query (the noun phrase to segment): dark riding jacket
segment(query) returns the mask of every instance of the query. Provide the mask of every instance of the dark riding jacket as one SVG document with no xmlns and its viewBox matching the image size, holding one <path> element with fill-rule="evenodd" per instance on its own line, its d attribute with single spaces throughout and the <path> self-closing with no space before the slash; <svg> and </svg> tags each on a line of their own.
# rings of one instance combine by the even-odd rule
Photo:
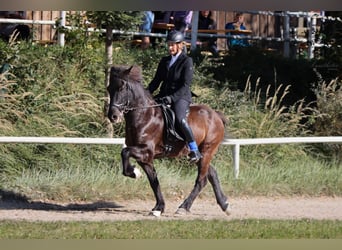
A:
<svg viewBox="0 0 342 250">
<path fill-rule="evenodd" d="M 191 89 L 190 88 L 193 76 L 193 63 L 192 58 L 188 56 L 184 53 L 181 53 L 173 65 L 169 69 L 169 65 L 171 60 L 171 55 L 163 57 L 159 63 L 156 73 L 152 81 L 148 86 L 148 90 L 152 93 L 161 85 L 159 93 L 156 97 L 161 97 L 170 96 L 172 101 L 175 102 L 181 99 L 187 100 L 188 102 L 192 102 Z"/>
</svg>

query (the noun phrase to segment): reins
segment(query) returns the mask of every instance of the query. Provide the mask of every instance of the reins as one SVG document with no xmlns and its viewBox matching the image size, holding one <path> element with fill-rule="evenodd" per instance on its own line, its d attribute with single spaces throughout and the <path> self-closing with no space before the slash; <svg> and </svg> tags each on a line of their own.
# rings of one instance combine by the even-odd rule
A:
<svg viewBox="0 0 342 250">
<path fill-rule="evenodd" d="M 125 113 L 129 113 L 128 112 L 140 109 L 144 109 L 158 107 L 162 105 L 163 104 L 157 104 L 145 106 L 139 107 L 128 107 L 129 103 L 127 105 L 121 104 L 114 104 L 110 105 L 113 107 L 117 107 L 116 108 L 124 110 L 121 112 Z"/>
</svg>

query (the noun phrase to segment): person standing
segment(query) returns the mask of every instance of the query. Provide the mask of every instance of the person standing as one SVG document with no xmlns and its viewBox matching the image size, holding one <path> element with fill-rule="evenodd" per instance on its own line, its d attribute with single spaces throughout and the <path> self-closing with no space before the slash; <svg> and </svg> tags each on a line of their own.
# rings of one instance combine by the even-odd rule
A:
<svg viewBox="0 0 342 250">
<path fill-rule="evenodd" d="M 141 25 L 140 26 L 140 31 L 143 32 L 147 33 L 151 33 L 155 15 L 154 16 L 154 12 L 150 11 L 144 11 L 143 16 L 143 21 Z M 142 36 L 142 40 L 141 47 L 142 49 L 146 49 L 149 48 L 150 44 L 150 37 L 148 36 Z"/>
<path fill-rule="evenodd" d="M 169 54 L 170 55 L 162 57 L 159 63 L 154 77 L 147 88 L 151 94 L 160 87 L 159 93 L 154 97 L 157 102 L 170 105 L 175 114 L 177 124 L 181 130 L 190 150 L 189 158 L 191 163 L 199 161 L 202 157 L 194 138 L 192 130 L 187 121 L 187 116 L 189 112 L 189 107 L 192 101 L 191 84 L 193 77 L 193 63 L 192 58 L 187 55 L 183 50 L 184 42 L 184 36 L 182 32 L 173 29 L 167 36 L 167 43 Z"/>
</svg>

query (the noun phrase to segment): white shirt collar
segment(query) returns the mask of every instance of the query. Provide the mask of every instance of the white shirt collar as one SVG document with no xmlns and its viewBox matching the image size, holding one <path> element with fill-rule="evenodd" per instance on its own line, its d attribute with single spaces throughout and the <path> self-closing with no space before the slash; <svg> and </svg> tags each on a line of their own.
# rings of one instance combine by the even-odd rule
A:
<svg viewBox="0 0 342 250">
<path fill-rule="evenodd" d="M 171 58 L 171 60 L 169 66 L 170 68 L 178 58 L 181 53 L 182 52 L 177 53 L 176 55 L 172 55 Z"/>
</svg>

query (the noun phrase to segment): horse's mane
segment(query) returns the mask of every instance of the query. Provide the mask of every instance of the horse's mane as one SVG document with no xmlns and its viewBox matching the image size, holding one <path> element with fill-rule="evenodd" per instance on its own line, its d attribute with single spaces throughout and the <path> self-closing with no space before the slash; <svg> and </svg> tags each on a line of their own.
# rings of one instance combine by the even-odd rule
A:
<svg viewBox="0 0 342 250">
<path fill-rule="evenodd" d="M 125 65 L 113 65 L 111 68 L 111 73 L 120 77 L 124 77 L 124 74 L 128 72 L 128 75 L 127 75 L 130 81 L 138 82 L 141 83 L 143 82 L 142 71 L 140 66 L 136 65 L 129 66 Z"/>
<path fill-rule="evenodd" d="M 144 88 L 142 70 L 140 66 L 136 65 L 129 66 L 127 65 L 113 65 L 111 69 L 111 74 L 114 74 L 120 77 L 127 77 L 129 84 L 133 85 L 135 85 L 130 87 L 134 87 L 135 91 L 140 91 L 144 92 L 142 94 L 146 96 L 150 99 L 154 99 L 153 98 L 149 91 L 148 91 Z"/>
</svg>

